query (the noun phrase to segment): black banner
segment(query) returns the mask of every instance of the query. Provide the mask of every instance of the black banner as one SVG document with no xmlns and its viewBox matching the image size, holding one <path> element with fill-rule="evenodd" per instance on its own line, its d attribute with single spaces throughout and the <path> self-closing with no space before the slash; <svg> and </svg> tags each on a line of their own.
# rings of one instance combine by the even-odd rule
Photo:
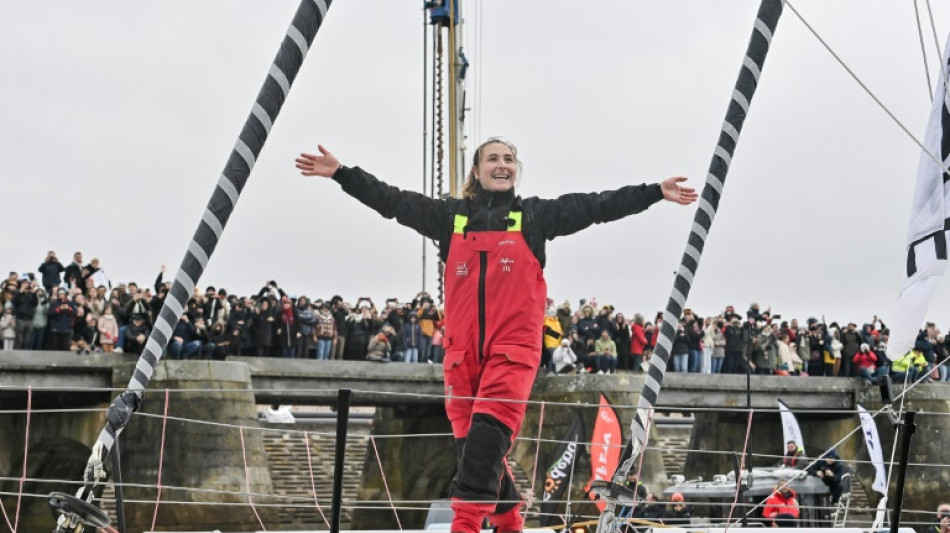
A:
<svg viewBox="0 0 950 533">
<path fill-rule="evenodd" d="M 566 513 L 566 508 L 563 502 L 565 491 L 569 491 L 573 470 L 579 447 L 583 445 L 584 431 L 584 423 L 579 413 L 577 413 L 573 423 L 567 432 L 562 438 L 555 454 L 555 459 L 547 471 L 541 506 L 540 526 L 547 526 L 558 525 L 563 523 L 558 514 Z"/>
</svg>

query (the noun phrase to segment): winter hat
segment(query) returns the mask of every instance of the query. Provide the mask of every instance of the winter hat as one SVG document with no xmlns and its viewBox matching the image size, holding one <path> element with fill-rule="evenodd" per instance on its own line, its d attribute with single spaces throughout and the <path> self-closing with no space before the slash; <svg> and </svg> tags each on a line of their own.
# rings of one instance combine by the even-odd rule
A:
<svg viewBox="0 0 950 533">
<path fill-rule="evenodd" d="M 563 339 L 561 342 L 561 346 L 568 347 L 570 346 L 570 343 L 568 339 Z"/>
<path fill-rule="evenodd" d="M 548 308 L 546 311 L 546 316 L 549 317 L 556 317 L 556 310 L 553 308 Z"/>
<path fill-rule="evenodd" d="M 684 502 L 684 497 L 681 493 L 677 492 L 673 493 L 670 499 L 671 502 Z"/>
<path fill-rule="evenodd" d="M 860 346 L 860 350 L 862 351 L 866 351 L 870 349 L 870 348 L 869 344 L 865 343 L 862 343 Z"/>
</svg>

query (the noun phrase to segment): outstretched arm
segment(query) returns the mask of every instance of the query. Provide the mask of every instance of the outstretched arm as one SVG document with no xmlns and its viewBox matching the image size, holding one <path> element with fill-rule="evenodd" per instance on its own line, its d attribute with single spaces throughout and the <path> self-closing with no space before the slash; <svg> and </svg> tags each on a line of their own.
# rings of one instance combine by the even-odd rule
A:
<svg viewBox="0 0 950 533">
<path fill-rule="evenodd" d="M 318 145 L 319 154 L 302 153 L 296 160 L 296 166 L 304 176 L 316 176 L 331 178 L 340 183 L 344 191 L 386 218 L 395 218 L 399 223 L 415 230 L 426 237 L 441 241 L 444 237 L 443 233 L 447 229 L 451 232 L 451 221 L 447 221 L 445 202 L 411 191 L 404 191 L 381 181 L 358 167 L 350 168 L 342 165 L 336 157 L 323 146 Z"/>
<path fill-rule="evenodd" d="M 699 197 L 694 189 L 679 185 L 687 179 L 683 177 L 671 177 L 658 184 L 621 187 L 617 190 L 594 193 L 567 194 L 553 200 L 538 200 L 538 222 L 546 239 L 552 239 L 559 236 L 569 235 L 588 227 L 592 224 L 610 222 L 645 210 L 658 201 L 665 200 L 682 205 L 689 205 Z"/>
</svg>

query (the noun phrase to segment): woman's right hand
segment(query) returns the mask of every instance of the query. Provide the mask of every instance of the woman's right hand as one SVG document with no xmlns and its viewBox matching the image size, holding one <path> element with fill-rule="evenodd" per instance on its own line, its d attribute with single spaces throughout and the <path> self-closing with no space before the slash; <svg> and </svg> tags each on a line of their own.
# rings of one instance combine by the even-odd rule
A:
<svg viewBox="0 0 950 533">
<path fill-rule="evenodd" d="M 301 170 L 302 176 L 311 176 L 332 177 L 341 165 L 338 159 L 321 145 L 318 145 L 319 155 L 303 153 L 296 159 L 296 167 Z"/>
</svg>

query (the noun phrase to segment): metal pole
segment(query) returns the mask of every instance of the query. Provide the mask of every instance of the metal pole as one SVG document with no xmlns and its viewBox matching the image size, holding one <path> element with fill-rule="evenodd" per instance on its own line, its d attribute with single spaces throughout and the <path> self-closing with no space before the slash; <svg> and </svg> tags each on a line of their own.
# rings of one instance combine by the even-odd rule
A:
<svg viewBox="0 0 950 533">
<path fill-rule="evenodd" d="M 331 533 L 339 533 L 342 504 L 342 488 L 347 430 L 351 395 L 351 389 L 340 389 L 338 393 L 336 439 L 334 472 L 332 494 L 332 508 L 330 529 Z"/>
<path fill-rule="evenodd" d="M 428 106 L 428 48 L 427 44 L 428 36 L 428 10 L 422 9 L 423 21 L 423 100 L 422 165 L 422 194 L 425 195 L 428 182 L 427 169 L 427 164 Z M 421 290 L 425 293 L 426 287 L 427 255 L 427 241 L 425 237 L 422 237 L 422 286 Z"/>
<path fill-rule="evenodd" d="M 124 508 L 124 498 L 122 480 L 121 458 L 120 447 L 119 443 L 121 434 L 116 438 L 113 450 L 114 486 L 116 501 L 116 506 L 117 528 L 120 533 L 126 533 L 126 528 Z"/>
<path fill-rule="evenodd" d="M 892 511 L 892 521 L 890 531 L 892 533 L 898 533 L 900 524 L 906 472 L 909 460 L 911 438 L 916 429 L 915 421 L 916 411 L 909 411 L 904 414 L 904 419 L 902 423 L 895 424 L 896 431 L 903 431 L 901 446 L 901 453 L 899 461 L 898 473 L 895 491 L 894 505 Z"/>
</svg>

